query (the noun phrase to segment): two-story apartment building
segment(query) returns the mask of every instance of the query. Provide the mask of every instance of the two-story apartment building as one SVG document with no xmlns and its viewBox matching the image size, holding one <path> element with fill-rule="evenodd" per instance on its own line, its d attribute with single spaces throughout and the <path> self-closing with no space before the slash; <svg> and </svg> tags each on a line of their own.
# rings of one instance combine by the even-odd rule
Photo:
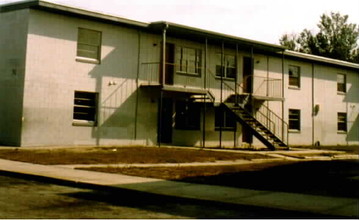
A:
<svg viewBox="0 0 359 220">
<path fill-rule="evenodd" d="M 289 51 L 280 46 L 236 37 L 166 22 L 143 23 L 118 17 L 42 1 L 28 1 L 0 6 L 0 145 L 28 146 L 51 145 L 154 145 L 162 144 L 213 147 L 236 147 L 250 144 L 254 146 L 266 146 L 271 149 L 286 148 L 290 145 L 359 145 L 359 118 L 359 65 L 352 63 Z"/>
</svg>

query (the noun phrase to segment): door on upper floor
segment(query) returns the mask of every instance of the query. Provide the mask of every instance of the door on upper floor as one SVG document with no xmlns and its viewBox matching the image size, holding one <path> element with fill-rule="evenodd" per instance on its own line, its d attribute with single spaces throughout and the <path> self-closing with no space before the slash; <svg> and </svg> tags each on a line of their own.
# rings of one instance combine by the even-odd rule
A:
<svg viewBox="0 0 359 220">
<path fill-rule="evenodd" d="M 175 60 L 175 45 L 170 43 L 167 43 L 166 46 L 166 50 L 165 63 L 166 61 L 165 70 L 165 84 L 169 85 L 173 85 L 174 84 L 174 80 Z"/>
</svg>

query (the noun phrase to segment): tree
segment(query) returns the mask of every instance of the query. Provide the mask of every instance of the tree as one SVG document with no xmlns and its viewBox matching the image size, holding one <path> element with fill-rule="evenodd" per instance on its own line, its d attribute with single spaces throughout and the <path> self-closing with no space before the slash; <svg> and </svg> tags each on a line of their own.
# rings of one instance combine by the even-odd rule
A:
<svg viewBox="0 0 359 220">
<path fill-rule="evenodd" d="M 288 49 L 305 53 L 323 56 L 338 59 L 359 63 L 359 50 L 357 42 L 359 41 L 359 26 L 356 24 L 348 23 L 348 15 L 341 16 L 340 13 L 335 13 L 331 12 L 330 15 L 323 14 L 320 18 L 320 21 L 318 25 L 319 31 L 316 35 L 307 29 L 305 29 L 299 34 L 285 34 L 280 38 L 279 43 L 283 46 L 287 47 Z"/>
</svg>

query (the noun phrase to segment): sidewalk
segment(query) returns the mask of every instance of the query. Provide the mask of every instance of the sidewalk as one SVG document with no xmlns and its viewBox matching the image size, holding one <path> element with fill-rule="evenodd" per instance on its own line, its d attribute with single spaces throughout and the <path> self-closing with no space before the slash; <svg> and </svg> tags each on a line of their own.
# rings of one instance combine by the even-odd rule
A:
<svg viewBox="0 0 359 220">
<path fill-rule="evenodd" d="M 107 187 L 113 189 L 125 189 L 161 195 L 192 199 L 213 201 L 232 204 L 243 205 L 247 205 L 297 211 L 320 214 L 347 217 L 357 217 L 359 212 L 358 199 L 331 197 L 290 193 L 256 190 L 218 186 L 169 181 L 159 179 L 138 177 L 116 174 L 111 174 L 80 170 L 76 170 L 71 168 L 58 166 L 48 166 L 12 161 L 0 159 L 0 171 L 48 178 L 48 179 L 64 181 L 69 183 L 78 184 L 83 184 L 96 186 Z"/>
</svg>

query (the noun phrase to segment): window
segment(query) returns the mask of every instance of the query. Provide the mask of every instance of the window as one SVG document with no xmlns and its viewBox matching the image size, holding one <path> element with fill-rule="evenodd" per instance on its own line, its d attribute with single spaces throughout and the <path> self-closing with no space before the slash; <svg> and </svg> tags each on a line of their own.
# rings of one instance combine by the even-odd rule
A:
<svg viewBox="0 0 359 220">
<path fill-rule="evenodd" d="M 293 109 L 289 109 L 289 129 L 292 130 L 296 130 L 300 131 L 300 110 Z"/>
<path fill-rule="evenodd" d="M 223 61 L 223 66 L 222 63 L 222 54 L 220 53 L 216 55 L 216 76 L 222 77 L 221 76 L 223 73 L 223 77 L 228 78 L 235 79 L 237 74 L 236 67 L 236 60 L 235 56 L 231 55 L 225 55 L 223 56 L 224 60 Z"/>
<path fill-rule="evenodd" d="M 347 132 L 347 115 L 346 113 L 338 112 L 337 115 L 337 121 L 338 119 L 337 126 L 337 130 L 340 132 Z"/>
<path fill-rule="evenodd" d="M 300 86 L 300 67 L 291 65 L 289 67 L 289 86 L 291 86 L 299 88 Z"/>
<path fill-rule="evenodd" d="M 223 130 L 227 130 L 232 131 L 236 130 L 236 120 L 233 116 L 233 115 L 226 111 L 222 111 L 224 110 L 220 107 L 216 107 L 215 110 L 215 128 L 216 130 L 220 129 L 221 126 Z"/>
<path fill-rule="evenodd" d="M 96 61 L 96 63 L 99 63 L 101 55 L 101 32 L 82 28 L 79 28 L 78 31 L 77 53 L 78 60 L 83 61 Z"/>
<path fill-rule="evenodd" d="M 182 47 L 176 47 L 176 60 L 177 58 L 176 64 L 177 68 L 177 72 L 189 74 L 196 75 L 200 76 L 201 72 L 202 64 L 202 51 L 199 49 L 188 48 Z"/>
<path fill-rule="evenodd" d="M 346 75 L 342 74 L 337 74 L 337 91 L 340 92 L 345 93 L 346 91 Z"/>
<path fill-rule="evenodd" d="M 175 126 L 176 129 L 193 130 L 199 130 L 200 128 L 200 105 L 199 103 L 195 103 L 182 101 L 177 101 L 176 104 Z"/>
<path fill-rule="evenodd" d="M 75 91 L 74 98 L 74 102 L 73 115 L 74 123 L 75 125 L 79 124 L 92 125 L 96 125 L 97 111 L 97 107 L 98 93 L 89 92 Z"/>
</svg>

